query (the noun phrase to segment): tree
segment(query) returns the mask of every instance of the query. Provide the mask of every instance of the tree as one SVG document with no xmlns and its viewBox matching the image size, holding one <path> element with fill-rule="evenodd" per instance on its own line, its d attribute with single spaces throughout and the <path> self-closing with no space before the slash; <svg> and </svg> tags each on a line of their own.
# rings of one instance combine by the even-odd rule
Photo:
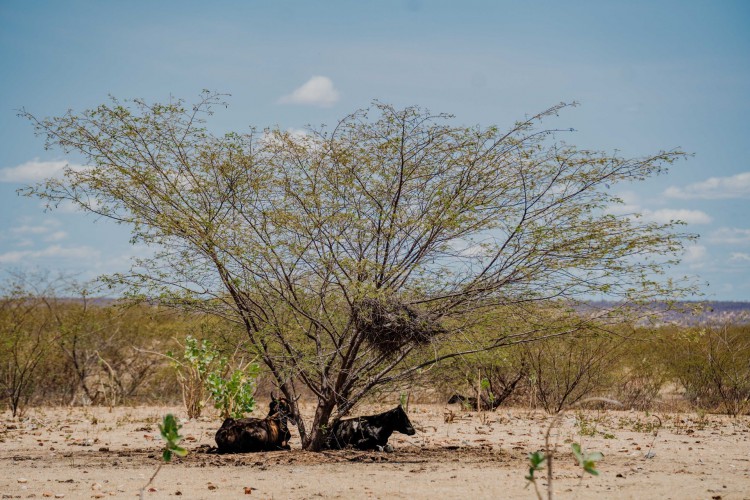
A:
<svg viewBox="0 0 750 500">
<path fill-rule="evenodd" d="M 319 449 L 331 419 L 341 418 L 372 389 L 407 378 L 430 365 L 461 354 L 497 348 L 545 332 L 537 328 L 497 335 L 468 347 L 452 348 L 452 342 L 472 326 L 466 319 L 498 306 L 524 308 L 552 301 L 569 303 L 602 293 L 628 301 L 679 292 L 679 284 L 655 279 L 680 251 L 687 236 L 676 230 L 675 223 L 658 224 L 606 212 L 607 207 L 620 201 L 606 189 L 614 183 L 641 180 L 661 172 L 684 153 L 671 151 L 634 159 L 581 150 L 556 140 L 556 131 L 540 129 L 540 123 L 569 105 L 563 103 L 515 124 L 511 129 L 454 126 L 449 115 L 433 114 L 416 106 L 400 109 L 377 102 L 340 120 L 332 129 L 312 128 L 302 137 L 277 129 L 214 136 L 205 127 L 206 118 L 223 100 L 223 96 L 206 92 L 194 107 L 181 101 L 153 105 L 141 100 L 111 102 L 81 113 L 40 120 L 22 110 L 48 145 L 82 155 L 88 168 L 67 170 L 65 176 L 24 190 L 54 205 L 65 202 L 132 227 L 132 240 L 157 247 L 154 257 L 136 261 L 130 273 L 111 276 L 109 282 L 128 285 L 131 293 L 229 318 L 245 329 L 251 344 L 291 403 L 298 418 L 298 385 L 304 385 L 319 399 L 311 427 L 300 421 L 299 430 L 305 449 Z"/>
</svg>

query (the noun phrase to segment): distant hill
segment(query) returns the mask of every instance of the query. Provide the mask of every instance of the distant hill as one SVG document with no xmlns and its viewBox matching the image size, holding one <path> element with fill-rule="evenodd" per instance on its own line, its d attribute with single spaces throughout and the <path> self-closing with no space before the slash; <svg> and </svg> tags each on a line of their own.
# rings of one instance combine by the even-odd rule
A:
<svg viewBox="0 0 750 500">
<path fill-rule="evenodd" d="M 645 306 L 646 311 L 660 313 L 662 318 L 661 324 L 695 325 L 706 324 L 750 324 L 750 302 L 734 301 L 681 301 L 669 305 L 664 302 L 653 302 Z M 614 302 L 598 301 L 592 301 L 583 306 L 581 310 L 586 311 L 588 307 L 598 309 L 605 309 L 616 306 Z"/>
</svg>

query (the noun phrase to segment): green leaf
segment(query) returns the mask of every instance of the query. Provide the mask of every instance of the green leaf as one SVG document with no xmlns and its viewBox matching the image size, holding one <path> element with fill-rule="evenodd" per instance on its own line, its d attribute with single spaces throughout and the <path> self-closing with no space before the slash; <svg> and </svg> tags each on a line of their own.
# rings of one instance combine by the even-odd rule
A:
<svg viewBox="0 0 750 500">
<path fill-rule="evenodd" d="M 599 472 L 595 469 L 593 463 L 592 465 L 588 467 L 584 467 L 584 470 L 588 473 L 592 475 L 597 476 L 599 475 Z"/>
</svg>

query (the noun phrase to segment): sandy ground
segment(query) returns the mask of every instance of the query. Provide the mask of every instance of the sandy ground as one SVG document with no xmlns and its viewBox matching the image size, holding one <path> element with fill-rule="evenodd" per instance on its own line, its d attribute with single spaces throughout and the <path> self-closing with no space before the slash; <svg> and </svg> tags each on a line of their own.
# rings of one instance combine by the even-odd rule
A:
<svg viewBox="0 0 750 500">
<path fill-rule="evenodd" d="M 487 498 L 535 498 L 534 488 L 526 488 L 527 454 L 542 447 L 550 416 L 521 409 L 499 409 L 495 412 L 479 414 L 452 407 L 453 421 L 445 422 L 445 405 L 413 405 L 409 415 L 418 433 L 412 437 L 396 434 L 390 440 L 394 453 L 361 452 L 353 450 L 319 453 L 302 452 L 298 435 L 292 437 L 292 451 L 220 456 L 205 451 L 220 423 L 216 417 L 187 421 L 181 408 L 137 407 L 133 408 L 58 408 L 30 409 L 24 418 L 13 420 L 7 412 L 0 417 L 0 490 L 3 498 L 135 498 L 159 465 L 161 442 L 156 424 L 166 412 L 173 412 L 184 424 L 182 431 L 190 455 L 162 467 L 145 497 L 151 499 L 182 497 L 192 499 L 246 498 L 273 499 L 300 498 L 457 498 L 473 500 Z M 554 491 L 557 498 L 626 498 L 719 499 L 750 498 L 750 420 L 690 414 L 650 414 L 632 411 L 589 411 L 566 413 L 555 433 L 559 458 L 555 463 Z M 580 442 L 586 450 L 603 452 L 599 476 L 581 478 L 570 453 L 570 442 Z M 363 413 L 376 413 L 389 407 L 375 406 L 361 409 Z M 543 492 L 547 481 L 540 481 Z"/>
</svg>

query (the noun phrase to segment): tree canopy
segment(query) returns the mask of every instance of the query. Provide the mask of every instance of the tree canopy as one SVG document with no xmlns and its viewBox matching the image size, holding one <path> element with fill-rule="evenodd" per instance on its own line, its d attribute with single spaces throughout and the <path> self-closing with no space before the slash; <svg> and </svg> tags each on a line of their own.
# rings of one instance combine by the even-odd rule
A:
<svg viewBox="0 0 750 500">
<path fill-rule="evenodd" d="M 580 149 L 558 140 L 559 131 L 542 128 L 542 123 L 570 105 L 562 103 L 504 129 L 496 127 L 456 126 L 453 117 L 414 107 L 401 109 L 379 102 L 348 115 L 331 127 L 310 128 L 303 136 L 275 128 L 215 136 L 207 130 L 205 120 L 223 100 L 223 96 L 208 92 L 192 107 L 180 101 L 163 104 L 115 100 L 85 112 L 40 120 L 23 111 L 50 146 L 83 155 L 88 168 L 66 171 L 65 176 L 25 190 L 55 205 L 64 201 L 132 227 L 132 239 L 155 247 L 154 257 L 135 261 L 131 272 L 108 277 L 111 282 L 128 284 L 130 292 L 227 317 L 240 325 L 287 397 L 296 403 L 302 385 L 318 397 L 318 407 L 311 427 L 299 426 L 305 448 L 319 449 L 330 417 L 340 418 L 375 387 L 408 377 L 417 370 L 462 352 L 492 349 L 540 332 L 537 326 L 520 333 L 476 337 L 470 347 L 456 342 L 482 313 L 498 308 L 544 307 L 552 301 L 568 305 L 602 294 L 624 302 L 676 295 L 689 287 L 660 278 L 666 265 L 676 262 L 687 237 L 674 223 L 646 222 L 636 214 L 619 215 L 608 208 L 621 202 L 609 189 L 617 183 L 643 180 L 660 173 L 684 153 L 672 150 L 634 159 Z M 569 322 L 547 326 L 558 334 L 576 326 Z"/>
</svg>

